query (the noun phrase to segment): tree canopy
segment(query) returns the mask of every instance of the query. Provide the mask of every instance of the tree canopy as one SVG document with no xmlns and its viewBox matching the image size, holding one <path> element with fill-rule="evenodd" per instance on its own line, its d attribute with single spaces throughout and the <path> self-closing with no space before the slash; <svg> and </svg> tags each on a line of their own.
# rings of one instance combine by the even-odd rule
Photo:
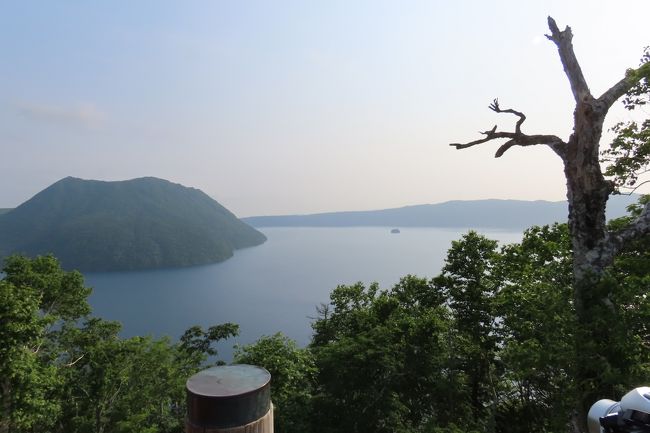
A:
<svg viewBox="0 0 650 433">
<path fill-rule="evenodd" d="M 41 433 L 134 432 L 182 432 L 185 413 L 185 380 L 205 365 L 207 357 L 217 353 L 211 346 L 214 342 L 236 335 L 239 327 L 229 323 L 214 326 L 205 331 L 198 327 L 191 328 L 175 343 L 168 338 L 156 339 L 148 337 L 119 338 L 120 324 L 91 316 L 87 300 L 90 290 L 84 286 L 82 274 L 62 271 L 57 260 L 50 255 L 33 259 L 13 255 L 7 260 L 3 270 L 4 278 L 0 280 L 0 433 L 37 432 Z"/>
</svg>

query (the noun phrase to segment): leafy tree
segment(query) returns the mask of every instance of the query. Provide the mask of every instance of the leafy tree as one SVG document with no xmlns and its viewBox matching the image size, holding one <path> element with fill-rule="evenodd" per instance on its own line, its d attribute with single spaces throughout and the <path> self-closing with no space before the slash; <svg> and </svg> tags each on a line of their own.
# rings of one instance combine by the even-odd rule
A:
<svg viewBox="0 0 650 433">
<path fill-rule="evenodd" d="M 449 335 L 450 331 L 448 310 L 444 307 L 442 295 L 428 281 L 408 276 L 390 290 L 380 291 L 376 283 L 366 287 L 360 283 L 349 286 L 339 286 L 331 293 L 330 304 L 319 309 L 320 317 L 313 323 L 314 335 L 311 347 L 314 353 L 318 370 L 317 390 L 314 396 L 315 431 L 384 432 L 412 431 L 434 423 L 444 424 L 457 416 L 454 401 L 457 391 L 453 383 L 454 378 L 445 366 L 449 356 Z"/>
<path fill-rule="evenodd" d="M 534 227 L 526 231 L 521 242 L 504 246 L 495 264 L 494 273 L 498 275 L 501 285 L 496 300 L 496 313 L 501 320 L 499 332 L 502 340 L 499 357 L 504 367 L 497 423 L 501 432 L 531 432 L 562 431 L 566 425 L 573 399 L 575 367 L 572 337 L 575 330 L 575 314 L 572 306 L 570 241 L 567 226 L 556 224 L 552 226 Z"/>
<path fill-rule="evenodd" d="M 179 350 L 190 360 L 192 365 L 200 366 L 207 358 L 207 356 L 217 356 L 217 350 L 211 345 L 219 341 L 238 335 L 239 331 L 239 325 L 232 323 L 224 323 L 226 324 L 215 325 L 210 327 L 205 331 L 199 326 L 194 326 L 185 331 L 180 340 Z"/>
<path fill-rule="evenodd" d="M 501 334 L 497 357 L 503 368 L 499 391 L 496 425 L 497 431 L 508 432 L 561 431 L 568 425 L 568 415 L 574 405 L 574 391 L 583 385 L 575 376 L 584 361 L 594 363 L 590 368 L 600 373 L 595 379 L 608 396 L 618 398 L 631 388 L 649 380 L 649 355 L 646 349 L 650 335 L 647 331 L 649 304 L 647 297 L 650 236 L 641 237 L 626 247 L 606 271 L 600 283 L 603 287 L 594 287 L 593 293 L 613 293 L 611 306 L 602 309 L 593 321 L 591 344 L 590 352 L 600 355 L 587 358 L 572 350 L 574 339 L 582 330 L 577 322 L 572 294 L 572 252 L 568 227 L 562 223 L 551 226 L 534 227 L 526 231 L 521 243 L 504 246 L 496 257 L 492 271 L 493 278 L 499 285 L 496 297 L 497 332 Z M 626 225 L 643 211 L 638 205 L 631 216 L 610 223 L 613 230 Z M 650 199 L 644 198 L 642 206 Z"/>
<path fill-rule="evenodd" d="M 496 321 L 494 300 L 499 285 L 491 271 L 496 257 L 497 242 L 471 231 L 458 241 L 453 241 L 440 275 L 433 280 L 437 289 L 446 295 L 453 319 L 453 325 L 458 343 L 453 353 L 454 363 L 462 372 L 467 382 L 468 397 L 474 422 L 486 419 L 486 402 L 495 403 L 496 391 L 496 354 L 498 346 L 498 335 L 495 331 Z M 492 429 L 485 424 L 482 429 Z"/>
<path fill-rule="evenodd" d="M 282 433 L 307 433 L 311 431 L 311 420 L 312 414 L 311 401 L 316 373 L 316 369 L 313 356 L 310 350 L 298 348 L 295 342 L 280 333 L 270 336 L 263 336 L 253 344 L 237 348 L 234 359 L 236 363 L 256 365 L 266 368 L 271 374 L 272 380 L 271 387 L 272 399 L 275 409 L 274 415 L 275 431 Z"/>
<path fill-rule="evenodd" d="M 57 375 L 57 361 L 61 354 L 58 338 L 62 330 L 90 311 L 86 299 L 90 291 L 83 286 L 83 279 L 78 272 L 63 272 L 54 257 L 46 256 L 31 260 L 21 257 L 9 257 L 3 269 L 5 276 L 0 282 L 0 399 L 0 432 L 42 430 L 51 425 L 60 412 L 60 402 L 51 398 L 60 381 Z"/>
<path fill-rule="evenodd" d="M 0 432 L 63 432 L 67 433 L 106 432 L 128 433 L 182 432 L 185 412 L 185 380 L 205 365 L 208 356 L 217 355 L 211 344 L 237 334 L 238 326 L 228 323 L 211 327 L 205 331 L 199 327 L 190 328 L 176 344 L 165 338 L 157 340 L 147 337 L 119 338 L 120 324 L 87 316 L 90 310 L 86 299 L 91 290 L 84 287 L 82 276 L 77 272 L 66 272 L 61 269 L 57 260 L 50 256 L 31 259 L 15 256 L 8 259 L 4 268 L 4 277 L 0 282 Z"/>
<path fill-rule="evenodd" d="M 591 362 L 603 354 L 592 351 L 597 347 L 593 339 L 596 335 L 607 340 L 612 339 L 607 328 L 599 325 L 599 314 L 609 309 L 615 295 L 607 290 L 615 287 L 602 283 L 608 268 L 627 243 L 650 231 L 650 206 L 646 205 L 642 212 L 630 223 L 621 227 L 606 227 L 605 211 L 607 199 L 620 186 L 636 180 L 635 175 L 628 174 L 647 166 L 648 124 L 645 120 L 640 128 L 632 124 L 617 127 L 619 138 L 614 144 L 610 155 L 616 159 L 609 174 L 615 175 L 614 180 L 606 180 L 600 165 L 599 156 L 603 124 L 610 108 L 618 99 L 627 94 L 626 103 L 631 108 L 647 100 L 650 66 L 647 51 L 640 68 L 628 70 L 621 79 L 599 97 L 592 95 L 573 50 L 572 41 L 573 35 L 570 28 L 560 31 L 554 20 L 549 17 L 548 22 L 551 34 L 546 36 L 558 47 L 558 53 L 571 87 L 575 102 L 573 134 L 565 141 L 554 135 L 531 135 L 523 133 L 521 128 L 527 116 L 513 109 L 502 109 L 497 99 L 489 107 L 497 113 L 509 113 L 518 117 L 514 132 L 497 131 L 497 126 L 484 133 L 485 137 L 465 144 L 451 144 L 459 150 L 497 139 L 508 139 L 494 155 L 498 158 L 513 146 L 547 145 L 562 159 L 567 185 L 567 196 L 569 204 L 569 217 L 568 222 L 572 252 L 573 298 L 578 327 L 574 341 L 574 350 L 580 359 L 577 365 L 578 386 L 577 391 L 577 418 L 574 423 L 575 430 L 586 431 L 586 412 L 590 404 L 608 390 L 604 382 L 599 380 L 602 363 Z"/>
<path fill-rule="evenodd" d="M 601 306 L 601 317 L 597 319 L 600 327 L 595 330 L 602 335 L 594 337 L 594 343 L 602 345 L 595 348 L 608 359 L 601 369 L 601 379 L 610 394 L 616 397 L 621 396 L 631 388 L 650 381 L 650 354 L 647 350 L 650 339 L 648 324 L 650 320 L 650 300 L 647 293 L 650 281 L 650 236 L 646 235 L 629 242 L 616 258 L 612 266 L 608 268 L 601 282 L 595 289 L 595 293 L 607 293 L 610 298 L 610 304 Z M 612 221 L 608 224 L 615 230 L 628 225 L 644 211 L 650 201 L 650 196 L 643 196 L 639 204 L 631 207 L 631 216 Z"/>
<path fill-rule="evenodd" d="M 573 341 L 581 330 L 578 324 L 573 299 L 572 251 L 569 230 L 565 223 L 551 226 L 534 227 L 526 231 L 521 242 L 505 246 L 497 251 L 495 242 L 471 232 L 452 244 L 440 275 L 433 280 L 437 293 L 443 294 L 451 313 L 453 351 L 446 368 L 459 373 L 457 404 L 466 406 L 465 413 L 473 414 L 473 424 L 462 424 L 457 417 L 452 423 L 434 425 L 435 429 L 474 428 L 481 431 L 518 432 L 563 431 L 569 423 L 568 416 L 575 404 L 575 392 L 581 384 L 575 376 L 584 358 L 574 351 Z M 591 353 L 601 354 L 588 360 L 599 374 L 596 379 L 609 396 L 617 398 L 632 387 L 649 380 L 650 357 L 646 349 L 650 336 L 647 325 L 649 309 L 647 297 L 650 236 L 645 236 L 628 245 L 606 271 L 601 281 L 602 287 L 594 287 L 593 294 L 605 291 L 615 294 L 610 307 L 600 312 L 594 326 Z M 631 216 L 611 223 L 613 230 L 623 227 L 638 216 L 649 197 L 636 206 Z"/>
<path fill-rule="evenodd" d="M 569 418 L 575 407 L 575 394 L 586 385 L 577 376 L 581 368 L 599 372 L 593 381 L 610 396 L 616 399 L 632 387 L 650 380 L 650 327 L 650 300 L 647 295 L 650 264 L 650 235 L 639 238 L 622 250 L 591 292 L 596 296 L 612 292 L 611 305 L 599 311 L 592 321 L 589 352 L 599 356 L 587 357 L 575 351 L 575 339 L 584 337 L 573 297 L 573 256 L 570 231 L 566 223 L 527 229 L 521 242 L 497 248 L 497 243 L 472 231 L 451 245 L 440 275 L 430 281 L 408 276 L 390 290 L 380 290 L 376 284 L 367 287 L 362 284 L 338 287 L 330 294 L 330 303 L 319 307 L 311 346 L 319 372 L 313 397 L 314 432 L 416 431 L 444 433 L 478 431 L 510 433 L 563 431 L 576 420 Z M 619 230 L 636 219 L 649 200 L 649 196 L 626 218 L 610 222 L 610 230 Z"/>
<path fill-rule="evenodd" d="M 205 331 L 198 327 L 190 328 L 181 338 L 181 342 L 173 343 L 167 338 L 157 340 L 147 337 L 119 338 L 120 324 L 90 317 L 82 327 L 67 330 L 65 342 L 69 352 L 65 384 L 61 397 L 64 407 L 60 431 L 69 432 L 148 432 L 182 432 L 186 410 L 185 401 L 185 380 L 205 366 L 206 356 L 215 356 L 216 352 L 210 344 L 237 334 L 238 326 L 230 323 L 214 326 Z"/>
<path fill-rule="evenodd" d="M 601 162 L 608 164 L 604 175 L 611 177 L 618 191 L 635 190 L 640 185 L 648 182 L 644 176 L 648 171 L 648 165 L 650 161 L 650 119 L 646 118 L 640 121 L 632 120 L 615 124 L 612 130 L 617 134 L 610 146 L 602 152 Z M 630 74 L 637 74 L 642 75 L 635 85 L 627 92 L 623 102 L 626 109 L 631 111 L 646 105 L 650 102 L 650 81 L 648 72 L 644 74 L 640 71 L 630 71 Z M 650 47 L 646 47 L 640 65 L 642 67 L 650 62 Z"/>
<path fill-rule="evenodd" d="M 35 349 L 40 345 L 41 321 L 38 315 L 38 299 L 33 292 L 27 291 L 6 281 L 0 281 L 0 411 L 0 432 L 8 432 L 17 428 L 29 429 L 33 426 L 47 421 L 46 413 L 50 412 L 57 413 L 58 406 L 47 401 L 47 392 L 54 386 L 56 381 L 52 370 L 40 367 Z"/>
<path fill-rule="evenodd" d="M 71 329 L 66 334 L 65 342 L 70 353 L 68 359 L 73 359 L 64 371 L 65 380 L 60 392 L 63 409 L 59 431 L 72 432 L 103 432 L 107 431 L 126 432 L 181 432 L 185 413 L 185 381 L 201 367 L 200 359 L 194 354 L 189 355 L 179 343 L 172 343 L 167 337 L 156 341 L 150 337 L 119 338 L 120 324 L 93 318 L 87 320 L 83 327 Z"/>
</svg>

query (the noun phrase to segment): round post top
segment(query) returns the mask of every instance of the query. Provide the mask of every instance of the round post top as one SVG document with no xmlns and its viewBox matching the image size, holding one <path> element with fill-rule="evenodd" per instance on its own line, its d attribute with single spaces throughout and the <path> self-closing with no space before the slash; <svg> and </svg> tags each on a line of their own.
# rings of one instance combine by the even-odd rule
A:
<svg viewBox="0 0 650 433">
<path fill-rule="evenodd" d="M 195 395 L 216 398 L 222 397 L 223 398 L 233 397 L 254 392 L 266 386 L 271 381 L 271 375 L 267 370 L 261 367 L 243 364 L 235 364 L 237 365 L 218 366 L 206 369 L 196 374 L 189 378 L 186 385 L 187 389 L 190 393 Z"/>
</svg>

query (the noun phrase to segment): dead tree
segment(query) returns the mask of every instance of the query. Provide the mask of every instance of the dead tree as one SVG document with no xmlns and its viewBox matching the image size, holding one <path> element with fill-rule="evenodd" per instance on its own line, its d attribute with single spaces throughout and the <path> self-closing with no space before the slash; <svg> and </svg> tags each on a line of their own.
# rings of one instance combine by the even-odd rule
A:
<svg viewBox="0 0 650 433">
<path fill-rule="evenodd" d="M 571 28 L 567 27 L 561 32 L 553 19 L 549 16 L 548 25 L 551 33 L 546 37 L 556 45 L 575 100 L 573 132 L 566 142 L 556 135 L 529 135 L 522 132 L 521 128 L 526 118 L 525 114 L 512 109 L 503 109 L 496 98 L 489 108 L 497 113 L 508 113 L 519 117 L 513 132 L 497 131 L 497 126 L 482 133 L 486 137 L 467 143 L 455 143 L 450 145 L 462 149 L 499 139 L 508 139 L 497 150 L 495 157 L 499 157 L 514 146 L 547 145 L 560 157 L 564 165 L 569 209 L 568 221 L 572 243 L 573 255 L 574 300 L 577 317 L 581 330 L 576 338 L 576 349 L 579 357 L 596 356 L 600 354 L 588 353 L 588 339 L 601 338 L 606 329 L 595 329 L 593 314 L 603 309 L 613 307 L 608 293 L 594 293 L 593 289 L 598 283 L 604 272 L 627 242 L 650 232 L 650 204 L 646 205 L 641 215 L 625 228 L 615 231 L 607 230 L 605 212 L 607 199 L 614 191 L 614 183 L 604 178 L 599 161 L 600 142 L 604 120 L 611 106 L 650 72 L 650 63 L 646 63 L 635 70 L 628 70 L 626 75 L 599 97 L 594 97 L 590 91 L 573 49 Z M 584 430 L 584 421 L 585 410 L 601 390 L 592 384 L 598 375 L 589 362 L 581 363 L 579 359 L 577 383 L 579 389 L 576 430 Z"/>
</svg>

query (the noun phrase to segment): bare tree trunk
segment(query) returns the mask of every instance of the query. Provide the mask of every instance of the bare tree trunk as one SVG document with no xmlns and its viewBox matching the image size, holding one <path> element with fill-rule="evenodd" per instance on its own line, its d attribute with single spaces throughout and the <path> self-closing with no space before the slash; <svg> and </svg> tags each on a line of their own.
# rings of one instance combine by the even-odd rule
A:
<svg viewBox="0 0 650 433">
<path fill-rule="evenodd" d="M 574 432 L 587 432 L 586 417 L 589 406 L 598 399 L 608 395 L 599 377 L 608 366 L 607 342 L 611 340 L 611 330 L 601 318 L 614 310 L 608 290 L 601 282 L 603 274 L 627 241 L 650 232 L 650 204 L 646 207 L 640 216 L 627 227 L 616 232 L 607 231 L 605 209 L 609 195 L 614 191 L 613 184 L 605 179 L 602 173 L 599 160 L 599 148 L 604 120 L 610 107 L 643 77 L 637 72 L 650 67 L 648 62 L 636 70 L 631 70 L 618 82 L 598 98 L 592 96 L 573 50 L 571 28 L 560 31 L 553 19 L 549 16 L 548 23 L 551 34 L 547 36 L 557 47 L 560 58 L 571 87 L 575 102 L 573 133 L 567 142 L 554 135 L 526 135 L 520 129 L 526 118 L 525 114 L 512 109 L 502 109 L 496 99 L 489 108 L 498 113 L 508 113 L 520 117 L 513 132 L 497 131 L 497 126 L 490 130 L 483 132 L 484 138 L 463 144 L 457 143 L 450 144 L 459 150 L 497 139 L 509 139 L 497 149 L 495 157 L 500 157 L 513 146 L 547 145 L 562 159 L 567 186 L 567 196 L 569 207 L 568 223 L 572 242 L 573 257 L 574 300 L 579 328 L 576 333 L 575 342 L 577 376 L 575 381 L 577 386 L 576 411 L 571 417 L 570 425 Z"/>
<path fill-rule="evenodd" d="M 103 406 L 102 408 L 101 402 L 99 402 L 95 410 L 95 431 L 98 433 L 102 433 L 104 429 L 104 425 L 102 422 L 102 412 Z"/>
<path fill-rule="evenodd" d="M 613 189 L 610 183 L 606 182 L 600 169 L 598 148 L 601 136 L 604 116 L 594 110 L 595 101 L 591 97 L 590 100 L 578 103 L 576 108 L 574 133 L 568 141 L 564 169 L 567 182 L 567 197 L 569 205 L 569 227 L 571 235 L 574 259 L 574 279 L 577 283 L 590 275 L 600 276 L 606 265 L 599 252 L 607 237 L 605 209 L 607 200 Z M 579 312 L 582 307 L 582 295 L 576 293 L 576 307 Z"/>
<path fill-rule="evenodd" d="M 575 334 L 577 401 L 576 415 L 573 425 L 581 431 L 586 431 L 586 415 L 591 404 L 601 397 L 597 379 L 602 372 L 603 362 L 607 362 L 607 353 L 600 353 L 602 349 L 600 344 L 593 345 L 597 341 L 609 342 L 611 330 L 607 327 L 599 326 L 599 312 L 609 299 L 608 294 L 597 293 L 601 277 L 607 265 L 600 251 L 607 239 L 606 218 L 605 212 L 607 199 L 612 190 L 611 186 L 604 178 L 600 169 L 598 149 L 601 136 L 604 114 L 598 109 L 596 100 L 590 96 L 585 96 L 584 100 L 577 103 L 574 115 L 575 129 L 567 144 L 566 158 L 564 160 L 567 183 L 567 197 L 569 205 L 569 228 L 572 241 L 573 257 L 574 301 L 579 329 Z M 596 356 L 600 362 L 593 362 Z"/>
</svg>

